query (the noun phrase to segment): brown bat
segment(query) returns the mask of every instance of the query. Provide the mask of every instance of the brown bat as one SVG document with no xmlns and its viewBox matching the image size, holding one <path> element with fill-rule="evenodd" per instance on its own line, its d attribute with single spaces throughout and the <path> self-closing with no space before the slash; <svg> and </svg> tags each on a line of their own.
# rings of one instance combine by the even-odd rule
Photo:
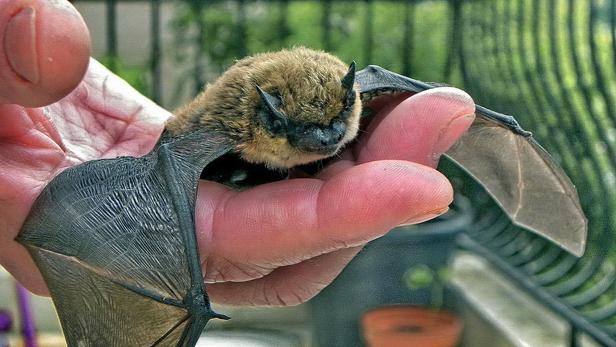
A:
<svg viewBox="0 0 616 347">
<path fill-rule="evenodd" d="M 373 65 L 355 73 L 355 63 L 348 67 L 332 55 L 303 48 L 260 54 L 239 61 L 192 102 L 178 110 L 155 149 L 143 158 L 126 157 L 88 162 L 65 171 L 54 179 L 39 196 L 18 238 L 28 249 L 40 268 L 52 295 L 69 345 L 142 346 L 193 346 L 209 319 L 225 317 L 212 311 L 204 286 L 195 236 L 194 209 L 197 184 L 200 176 L 239 187 L 252 184 L 253 167 L 263 167 L 284 173 L 287 168 L 331 157 L 356 136 L 361 115 L 369 112 L 367 103 L 384 94 L 415 93 L 434 87 Z M 586 235 L 586 220 L 580 207 L 575 189 L 563 171 L 513 118 L 477 106 L 476 119 L 468 132 L 446 154 L 476 179 L 495 199 L 514 222 L 550 239 L 576 255 L 583 254 Z"/>
<path fill-rule="evenodd" d="M 201 129 L 222 134 L 234 143 L 234 152 L 242 159 L 230 161 L 229 156 L 219 164 L 215 163 L 201 178 L 219 181 L 236 188 L 241 188 L 272 179 L 278 179 L 285 176 L 285 169 L 327 158 L 335 154 L 357 135 L 362 107 L 359 90 L 355 83 L 355 63 L 348 69 L 344 63 L 332 55 L 304 48 L 255 55 L 239 61 L 192 101 L 175 111 L 176 116 L 167 123 L 167 135 L 171 137 Z M 259 165 L 264 166 L 272 171 L 260 169 Z"/>
</svg>

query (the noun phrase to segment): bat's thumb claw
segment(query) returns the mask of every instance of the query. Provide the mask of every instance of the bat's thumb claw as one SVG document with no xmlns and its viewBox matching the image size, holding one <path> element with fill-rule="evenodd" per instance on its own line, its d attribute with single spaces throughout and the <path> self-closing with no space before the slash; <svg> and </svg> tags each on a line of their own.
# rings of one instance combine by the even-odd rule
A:
<svg viewBox="0 0 616 347">
<path fill-rule="evenodd" d="M 232 319 L 228 316 L 223 314 L 218 314 L 220 313 L 213 312 L 212 318 L 220 319 L 225 320 L 229 320 Z"/>
</svg>

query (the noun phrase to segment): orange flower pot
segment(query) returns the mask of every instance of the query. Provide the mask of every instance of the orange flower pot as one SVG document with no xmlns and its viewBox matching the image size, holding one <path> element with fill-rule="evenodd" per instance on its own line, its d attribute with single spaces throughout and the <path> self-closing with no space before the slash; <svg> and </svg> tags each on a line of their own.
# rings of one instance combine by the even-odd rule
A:
<svg viewBox="0 0 616 347">
<path fill-rule="evenodd" d="M 462 322 L 454 315 L 448 312 L 432 310 L 428 308 L 406 305 L 394 305 L 381 307 L 367 311 L 363 316 L 361 324 L 364 338 L 368 346 L 373 347 L 454 347 L 458 341 L 462 330 Z"/>
</svg>

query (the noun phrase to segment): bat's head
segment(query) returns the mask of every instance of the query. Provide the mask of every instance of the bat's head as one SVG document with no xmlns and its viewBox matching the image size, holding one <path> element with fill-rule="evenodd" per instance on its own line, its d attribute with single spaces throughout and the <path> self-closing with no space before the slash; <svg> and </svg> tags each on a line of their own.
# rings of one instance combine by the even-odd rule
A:
<svg viewBox="0 0 616 347">
<path fill-rule="evenodd" d="M 260 55 L 238 63 L 239 66 L 247 65 L 251 67 L 250 78 L 250 90 L 246 90 L 248 103 L 247 112 L 251 113 L 250 121 L 251 136 L 238 146 L 241 156 L 247 161 L 266 165 L 273 168 L 287 168 L 307 163 L 334 155 L 357 134 L 361 110 L 361 103 L 355 83 L 355 63 L 348 66 L 332 55 L 303 48 Z"/>
</svg>

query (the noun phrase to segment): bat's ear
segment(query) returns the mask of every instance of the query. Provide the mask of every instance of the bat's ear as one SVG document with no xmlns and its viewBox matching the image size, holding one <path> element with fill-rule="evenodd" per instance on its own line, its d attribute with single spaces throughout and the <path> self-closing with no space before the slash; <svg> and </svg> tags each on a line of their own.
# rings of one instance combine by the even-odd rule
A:
<svg viewBox="0 0 616 347">
<path fill-rule="evenodd" d="M 279 115 L 281 111 L 278 111 L 278 107 L 280 107 L 281 103 L 281 101 L 277 98 L 271 95 L 260 88 L 260 86 L 256 85 L 256 88 L 261 98 L 263 105 L 267 107 L 273 114 Z"/>
<path fill-rule="evenodd" d="M 261 100 L 264 106 L 269 111 L 259 115 L 259 119 L 261 120 L 264 127 L 273 135 L 281 136 L 285 133 L 288 125 L 287 120 L 284 114 L 277 109 L 281 104 L 281 100 L 277 98 L 264 91 L 257 85 L 256 88 L 261 98 Z"/>
<path fill-rule="evenodd" d="M 343 78 L 341 82 L 343 87 L 348 90 L 352 89 L 354 85 L 355 79 L 356 64 L 353 60 L 349 67 L 349 69 L 345 76 Z"/>
</svg>

